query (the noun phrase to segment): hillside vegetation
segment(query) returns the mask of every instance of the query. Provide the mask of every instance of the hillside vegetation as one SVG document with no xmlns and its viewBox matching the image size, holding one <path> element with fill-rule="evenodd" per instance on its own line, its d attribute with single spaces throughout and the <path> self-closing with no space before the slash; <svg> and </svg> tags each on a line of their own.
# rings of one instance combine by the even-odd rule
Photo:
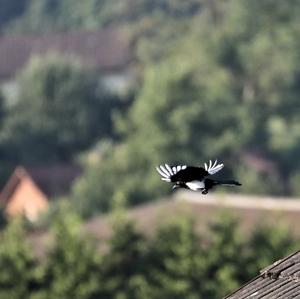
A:
<svg viewBox="0 0 300 299">
<path fill-rule="evenodd" d="M 169 195 L 172 187 L 161 181 L 154 167 L 160 163 L 201 165 L 211 158 L 226 164 L 220 175 L 236 178 L 244 184 L 238 192 L 273 195 L 300 196 L 300 55 L 300 1 L 294 0 L 84 0 L 2 0 L 0 12 L 0 41 L 60 31 L 79 31 L 103 29 L 122 30 L 124 37 L 129 38 L 133 57 L 126 71 L 133 72 L 134 83 L 121 93 L 103 85 L 105 74 L 92 71 L 74 57 L 68 58 L 52 53 L 33 58 L 7 82 L 1 82 L 0 101 L 0 184 L 4 183 L 15 167 L 20 164 L 26 167 L 81 164 L 84 171 L 74 184 L 67 198 L 51 201 L 49 212 L 33 224 L 23 219 L 7 220 L 0 205 L 0 299 L 7 299 L 150 299 L 215 299 L 224 296 L 258 274 L 261 269 L 299 249 L 299 240 L 280 219 L 280 213 L 274 213 L 271 225 L 263 218 L 260 225 L 242 233 L 239 221 L 230 215 L 218 215 L 202 228 L 205 234 L 197 231 L 193 217 L 175 217 L 171 210 L 166 209 L 173 221 L 155 226 L 150 236 L 137 228 L 122 209 Z M 94 240 L 83 223 L 95 215 L 108 220 L 113 232 L 110 239 Z M 43 235 L 49 238 L 49 243 L 41 249 Z"/>
<path fill-rule="evenodd" d="M 300 165 L 298 157 L 300 152 L 299 57 L 299 19 L 300 5 L 298 1 L 242 0 L 215 1 L 193 0 L 184 2 L 167 0 L 153 1 L 141 0 L 113 1 L 71 1 L 30 0 L 21 2 L 13 1 L 6 5 L 7 15 L 0 17 L 3 34 L 10 35 L 65 30 L 94 29 L 112 26 L 118 28 L 126 29 L 131 39 L 134 59 L 131 66 L 135 69 L 138 80 L 125 95 L 110 95 L 97 86 L 98 79 L 72 61 L 62 63 L 50 57 L 33 60 L 17 75 L 16 82 L 21 88 L 15 105 L 7 104 L 5 97 L 1 101 L 0 159 L 2 164 L 2 182 L 16 164 L 36 164 L 51 163 L 81 161 L 85 170 L 81 179 L 76 182 L 71 196 L 82 215 L 87 216 L 110 209 L 114 201 L 123 200 L 130 205 L 150 200 L 169 192 L 169 186 L 160 181 L 154 166 L 160 163 L 201 164 L 209 159 L 217 158 L 225 163 L 224 175 L 238 178 L 243 184 L 242 192 L 261 194 L 286 195 L 299 195 Z"/>
<path fill-rule="evenodd" d="M 135 225 L 127 219 L 125 214 L 119 212 L 113 216 L 113 236 L 108 240 L 100 240 L 102 250 L 97 249 L 99 244 L 85 232 L 83 234 L 80 221 L 70 208 L 56 212 L 50 232 L 54 240 L 47 248 L 41 260 L 36 257 L 34 247 L 25 237 L 25 224 L 19 221 L 11 222 L 1 234 L 0 253 L 0 296 L 4 299 L 19 299 L 23 298 L 34 299 L 60 298 L 97 299 L 95 298 L 116 299 L 122 298 L 135 299 L 161 298 L 168 299 L 180 298 L 197 299 L 210 299 L 221 298 L 257 274 L 259 270 L 297 249 L 297 241 L 289 236 L 289 231 L 285 225 L 280 224 L 276 227 L 265 225 L 258 228 L 250 235 L 242 236 L 235 219 L 227 214 L 220 214 L 218 220 L 213 220 L 207 228 L 205 236 L 196 233 L 193 219 L 183 216 L 157 228 L 151 238 L 137 229 Z"/>
</svg>

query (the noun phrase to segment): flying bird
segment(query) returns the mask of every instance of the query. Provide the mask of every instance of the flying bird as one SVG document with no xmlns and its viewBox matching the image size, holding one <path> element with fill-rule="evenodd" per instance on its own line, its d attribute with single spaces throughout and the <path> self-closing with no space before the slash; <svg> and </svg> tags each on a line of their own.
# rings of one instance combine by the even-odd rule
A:
<svg viewBox="0 0 300 299">
<path fill-rule="evenodd" d="M 218 164 L 217 159 L 213 164 L 210 159 L 209 164 L 204 163 L 204 167 L 199 167 L 182 165 L 176 166 L 170 166 L 167 164 L 156 167 L 156 169 L 161 176 L 161 179 L 164 181 L 174 183 L 173 189 L 180 188 L 184 188 L 189 189 L 195 191 L 200 191 L 204 194 L 207 194 L 209 190 L 219 185 L 232 186 L 240 186 L 241 184 L 234 180 L 223 180 L 208 178 L 207 177 L 216 173 L 221 170 L 224 166 L 224 164 Z"/>
</svg>

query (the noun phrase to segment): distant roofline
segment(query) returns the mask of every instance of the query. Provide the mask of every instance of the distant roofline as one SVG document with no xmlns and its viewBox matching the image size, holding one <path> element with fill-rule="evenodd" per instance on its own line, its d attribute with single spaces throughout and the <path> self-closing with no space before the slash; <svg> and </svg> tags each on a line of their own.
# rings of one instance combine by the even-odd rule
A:
<svg viewBox="0 0 300 299">
<path fill-rule="evenodd" d="M 62 190 L 67 193 L 73 180 L 81 174 L 81 168 L 73 164 L 58 164 L 56 165 L 40 167 L 26 167 L 21 165 L 17 166 L 7 180 L 6 183 L 0 192 L 0 203 L 6 205 L 15 191 L 22 179 L 26 177 L 30 179 L 33 183 L 45 196 L 49 200 L 56 196 L 63 196 Z"/>
<path fill-rule="evenodd" d="M 198 193 L 182 191 L 183 192 L 178 192 L 175 196 L 175 200 L 196 203 L 203 205 L 213 206 L 232 207 L 244 209 L 272 210 L 289 211 L 300 211 L 300 198 L 281 197 L 257 196 L 253 195 L 233 194 L 219 194 L 203 195 Z"/>
<path fill-rule="evenodd" d="M 0 196 L 0 202 L 4 204 L 6 204 L 8 201 L 11 195 L 14 191 L 16 187 L 20 182 L 22 178 L 29 175 L 25 168 L 22 166 L 17 166 L 9 178 L 1 191 Z"/>
<path fill-rule="evenodd" d="M 79 57 L 85 66 L 89 67 L 96 70 L 105 72 L 110 71 L 114 72 L 125 68 L 132 60 L 132 55 L 130 39 L 128 34 L 123 29 L 112 27 L 95 30 L 84 30 L 61 31 L 35 34 L 33 33 L 18 35 L 0 35 L 0 80 L 11 79 L 16 73 L 16 72 L 24 67 L 32 55 L 43 55 L 49 52 L 57 53 L 66 56 L 70 55 Z"/>
</svg>

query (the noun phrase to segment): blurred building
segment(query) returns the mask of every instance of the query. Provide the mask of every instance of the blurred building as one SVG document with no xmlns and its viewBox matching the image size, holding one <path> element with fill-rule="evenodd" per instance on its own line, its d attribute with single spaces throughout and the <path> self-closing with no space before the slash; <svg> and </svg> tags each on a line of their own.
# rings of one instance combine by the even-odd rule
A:
<svg viewBox="0 0 300 299">
<path fill-rule="evenodd" d="M 198 193 L 181 191 L 182 192 L 176 192 L 173 198 L 142 204 L 128 210 L 128 218 L 134 222 L 138 230 L 149 236 L 153 236 L 157 228 L 163 225 L 171 222 L 181 216 L 191 216 L 195 221 L 195 229 L 196 233 L 203 236 L 207 234 L 207 225 L 220 218 L 224 213 L 234 216 L 237 220 L 242 233 L 246 235 L 251 233 L 259 224 L 278 226 L 280 222 L 289 226 L 292 235 L 298 239 L 300 235 L 300 201 L 297 199 L 277 198 L 241 195 L 237 194 L 234 195 L 230 194 L 224 195 L 216 193 L 212 193 L 204 196 Z M 104 240 L 109 240 L 113 234 L 113 229 L 110 216 L 101 214 L 84 223 L 83 233 L 95 237 L 98 241 L 98 250 L 103 251 L 107 250 Z M 30 237 L 36 256 L 44 256 L 47 249 L 47 245 L 52 238 L 51 232 L 45 231 L 35 232 Z"/>
<path fill-rule="evenodd" d="M 14 81 L 15 76 L 26 64 L 32 56 L 39 55 L 45 55 L 49 53 L 54 53 L 68 57 L 78 58 L 84 66 L 100 73 L 112 88 L 121 89 L 132 80 L 132 74 L 128 70 L 128 66 L 132 59 L 132 54 L 129 37 L 123 31 L 112 29 L 104 29 L 95 31 L 78 31 L 28 35 L 8 36 L 0 36 L 0 81 L 5 93 L 13 93 L 15 88 Z"/>
<path fill-rule="evenodd" d="M 16 168 L 0 194 L 0 202 L 4 209 L 4 213 L 9 217 L 24 215 L 29 221 L 35 221 L 41 213 L 45 212 L 48 208 L 50 199 L 66 195 L 70 190 L 71 185 L 75 178 L 80 175 L 80 169 L 77 167 L 69 165 L 60 165 L 44 168 L 32 168 L 26 169 L 20 166 Z"/>
<path fill-rule="evenodd" d="M 179 191 L 174 194 L 174 199 L 161 200 L 140 205 L 129 210 L 128 217 L 134 221 L 140 230 L 150 235 L 154 232 L 156 228 L 177 218 L 184 215 L 191 216 L 195 219 L 195 226 L 196 232 L 205 234 L 207 225 L 220 217 L 224 213 L 234 216 L 238 221 L 241 231 L 246 234 L 250 234 L 256 227 L 262 223 L 277 226 L 281 223 L 288 225 L 292 234 L 298 238 L 300 234 L 300 203 L 299 199 L 252 196 L 236 194 L 226 194 L 212 193 L 204 196 L 196 192 L 183 191 Z M 100 240 L 109 238 L 111 235 L 111 227 L 108 221 L 101 215 L 90 220 L 86 224 L 86 230 Z"/>
</svg>

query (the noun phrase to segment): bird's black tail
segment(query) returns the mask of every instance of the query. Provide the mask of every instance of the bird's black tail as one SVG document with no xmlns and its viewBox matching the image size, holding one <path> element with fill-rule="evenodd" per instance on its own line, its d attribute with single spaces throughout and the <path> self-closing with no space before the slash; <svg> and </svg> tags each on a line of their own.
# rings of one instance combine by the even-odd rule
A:
<svg viewBox="0 0 300 299">
<path fill-rule="evenodd" d="M 233 186 L 241 186 L 241 183 L 238 182 L 234 180 L 214 180 L 214 184 L 217 185 Z"/>
</svg>

